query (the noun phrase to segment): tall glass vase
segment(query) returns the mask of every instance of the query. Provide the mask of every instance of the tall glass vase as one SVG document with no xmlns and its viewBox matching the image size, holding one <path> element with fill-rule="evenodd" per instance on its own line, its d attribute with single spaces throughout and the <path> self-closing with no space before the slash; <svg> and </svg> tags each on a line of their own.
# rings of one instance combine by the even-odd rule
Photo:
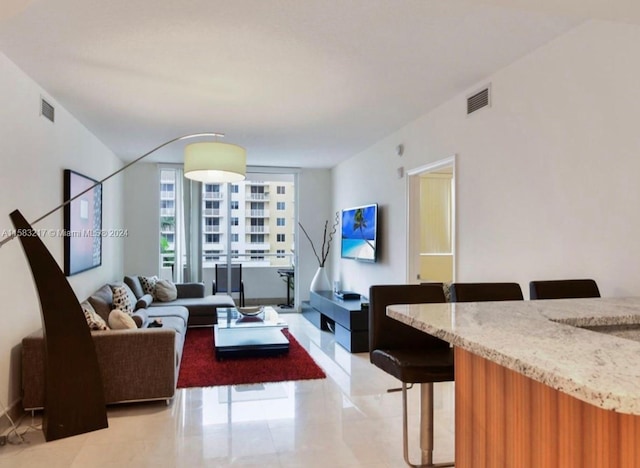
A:
<svg viewBox="0 0 640 468">
<path fill-rule="evenodd" d="M 328 279 L 326 271 L 324 267 L 318 267 L 318 268 L 313 278 L 310 286 L 310 290 L 315 292 L 326 291 L 331 291 L 331 285 Z"/>
</svg>

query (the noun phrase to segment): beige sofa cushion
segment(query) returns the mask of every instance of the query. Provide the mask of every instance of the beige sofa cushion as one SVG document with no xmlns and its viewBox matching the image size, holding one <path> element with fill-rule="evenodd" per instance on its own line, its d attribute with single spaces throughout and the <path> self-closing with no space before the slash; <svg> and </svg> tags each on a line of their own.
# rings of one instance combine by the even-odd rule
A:
<svg viewBox="0 0 640 468">
<path fill-rule="evenodd" d="M 133 329 L 137 328 L 136 323 L 130 315 L 123 311 L 118 309 L 111 310 L 109 317 L 109 327 L 114 330 L 125 329 Z"/>
</svg>

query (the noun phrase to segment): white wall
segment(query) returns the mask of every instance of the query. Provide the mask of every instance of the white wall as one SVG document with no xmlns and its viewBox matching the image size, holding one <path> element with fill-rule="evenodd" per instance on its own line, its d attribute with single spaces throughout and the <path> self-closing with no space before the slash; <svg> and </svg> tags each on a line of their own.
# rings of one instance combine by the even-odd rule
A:
<svg viewBox="0 0 640 468">
<path fill-rule="evenodd" d="M 314 242 L 316 248 L 319 252 L 322 245 L 322 237 L 325 221 L 329 220 L 331 227 L 334 215 L 332 210 L 331 171 L 326 169 L 305 169 L 300 172 L 298 180 L 299 199 L 298 208 L 298 219 L 307 231 Z M 296 271 L 296 304 L 309 299 L 309 288 L 318 266 L 318 262 L 308 241 L 300 229 L 298 229 L 295 246 L 297 256 Z M 325 268 L 330 282 L 334 280 L 334 275 L 330 257 Z M 331 252 L 339 251 L 340 245 L 339 231 L 331 244 Z"/>
<path fill-rule="evenodd" d="M 121 161 L 94 136 L 4 55 L 0 53 L 0 183 L 0 211 L 3 215 L 0 224 L 0 234 L 13 228 L 8 213 L 18 208 L 29 222 L 63 201 L 63 169 L 69 168 L 96 179 L 100 179 L 122 165 Z M 40 308 L 28 264 L 19 241 L 15 240 L 0 248 L 0 301 L 3 313 L 3 325 L 0 329 L 0 399 L 5 405 L 16 403 L 20 394 L 20 361 L 19 348 L 22 338 L 41 327 Z M 81 301 L 99 286 L 122 276 L 122 239 L 103 238 L 103 266 L 74 276 L 68 279 L 78 297 Z M 103 190 L 103 229 L 127 228 L 122 222 L 121 182 L 116 179 L 105 183 Z M 59 237 L 48 237 L 43 240 L 62 268 L 63 265 L 63 239 Z M 39 115 L 41 94 L 57 109 L 55 125 Z M 38 228 L 63 229 L 63 213 L 59 211 L 33 227 Z"/>
<path fill-rule="evenodd" d="M 126 274 L 159 275 L 159 228 L 160 224 L 159 207 L 160 199 L 159 170 L 156 163 L 140 163 L 128 168 L 124 175 L 124 219 L 129 232 L 125 245 L 124 254 L 124 269 Z"/>
<path fill-rule="evenodd" d="M 589 22 L 573 30 L 469 89 L 469 93 L 491 81 L 493 106 L 469 117 L 465 116 L 466 93 L 455 98 L 334 169 L 334 208 L 373 202 L 381 204 L 382 250 L 380 263 L 372 265 L 334 258 L 344 285 L 363 294 L 374 283 L 401 283 L 406 281 L 406 179 L 398 180 L 395 167 L 413 168 L 457 154 L 457 281 L 485 281 L 514 280 L 520 282 L 527 298 L 529 280 L 590 276 L 597 280 L 604 296 L 640 294 L 640 140 L 638 126 L 640 59 L 640 27 L 621 23 Z M 398 143 L 405 143 L 405 155 L 399 159 L 393 150 Z"/>
</svg>

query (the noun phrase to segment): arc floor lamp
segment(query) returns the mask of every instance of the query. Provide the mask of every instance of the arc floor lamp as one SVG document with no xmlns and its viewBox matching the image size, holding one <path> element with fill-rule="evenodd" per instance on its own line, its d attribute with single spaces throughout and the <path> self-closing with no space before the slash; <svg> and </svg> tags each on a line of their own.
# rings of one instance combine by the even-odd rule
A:
<svg viewBox="0 0 640 468">
<path fill-rule="evenodd" d="M 45 389 L 43 423 L 43 430 L 46 440 L 50 441 L 108 427 L 105 401 L 101 376 L 94 344 L 81 307 L 63 272 L 32 226 L 56 212 L 87 192 L 162 148 L 177 141 L 201 137 L 223 137 L 220 133 L 209 132 L 184 135 L 165 142 L 122 167 L 85 190 L 45 213 L 29 224 L 18 209 L 9 214 L 16 232 L 0 242 L 0 247 L 18 236 L 29 263 L 40 301 L 45 348 Z M 240 181 L 246 177 L 246 150 L 240 146 L 216 141 L 205 141 L 188 144 L 185 149 L 184 169 L 185 177 L 206 183 Z"/>
</svg>

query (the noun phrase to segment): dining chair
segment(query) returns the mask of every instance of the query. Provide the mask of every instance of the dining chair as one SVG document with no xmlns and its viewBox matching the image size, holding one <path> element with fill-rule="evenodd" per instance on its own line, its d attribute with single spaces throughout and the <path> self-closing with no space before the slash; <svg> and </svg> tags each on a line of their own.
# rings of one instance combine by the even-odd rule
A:
<svg viewBox="0 0 640 468">
<path fill-rule="evenodd" d="M 592 279 L 567 279 L 563 280 L 531 281 L 529 284 L 531 300 L 544 299 L 579 298 L 594 298 L 601 297 L 597 283 Z"/>
<path fill-rule="evenodd" d="M 213 283 L 213 295 L 219 292 L 229 294 L 238 292 L 239 296 L 240 307 L 245 307 L 245 297 L 244 286 L 242 276 L 242 264 L 231 264 L 231 286 L 230 290 L 227 286 L 228 277 L 227 276 L 227 264 L 215 264 L 215 280 Z"/>
<path fill-rule="evenodd" d="M 448 343 L 387 316 L 386 307 L 393 304 L 444 303 L 445 299 L 442 285 L 377 285 L 370 288 L 369 340 L 370 362 L 402 382 L 401 389 L 392 389 L 388 392 L 402 390 L 403 432 L 403 454 L 405 462 L 410 466 L 434 467 L 439 466 L 454 466 L 453 463 L 433 464 L 433 383 L 454 381 L 454 363 L 453 350 Z M 413 465 L 409 459 L 407 400 L 407 390 L 417 383 L 421 384 L 421 435 L 422 465 Z"/>
<path fill-rule="evenodd" d="M 522 292 L 519 283 L 508 283 L 485 282 L 481 283 L 453 283 L 451 287 L 451 302 L 472 302 L 523 300 Z"/>
</svg>

